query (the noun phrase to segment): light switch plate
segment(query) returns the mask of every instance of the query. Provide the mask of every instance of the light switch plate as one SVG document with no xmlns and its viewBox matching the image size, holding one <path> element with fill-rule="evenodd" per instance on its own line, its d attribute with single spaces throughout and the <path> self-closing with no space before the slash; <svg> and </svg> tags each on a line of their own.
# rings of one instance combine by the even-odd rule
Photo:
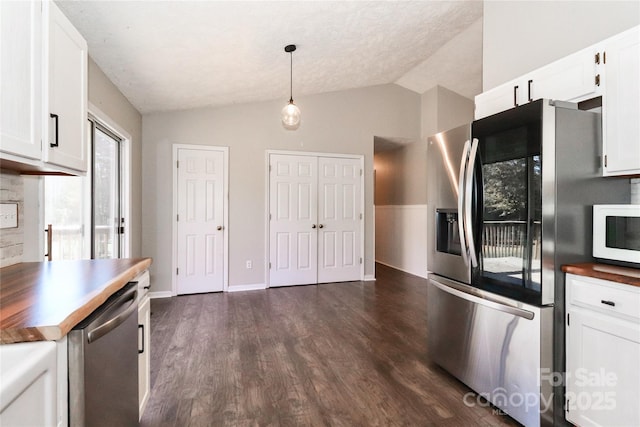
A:
<svg viewBox="0 0 640 427">
<path fill-rule="evenodd" d="M 18 203 L 0 203 L 0 229 L 11 228 L 18 228 Z"/>
</svg>

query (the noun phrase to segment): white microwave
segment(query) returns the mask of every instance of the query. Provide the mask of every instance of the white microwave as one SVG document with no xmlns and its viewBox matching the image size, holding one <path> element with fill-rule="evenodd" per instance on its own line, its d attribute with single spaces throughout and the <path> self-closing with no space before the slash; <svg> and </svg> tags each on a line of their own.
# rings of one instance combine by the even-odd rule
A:
<svg viewBox="0 0 640 427">
<path fill-rule="evenodd" d="M 640 267 L 640 205 L 626 204 L 628 205 L 593 205 L 593 257 L 600 259 L 624 263 L 630 263 L 636 268 Z"/>
</svg>

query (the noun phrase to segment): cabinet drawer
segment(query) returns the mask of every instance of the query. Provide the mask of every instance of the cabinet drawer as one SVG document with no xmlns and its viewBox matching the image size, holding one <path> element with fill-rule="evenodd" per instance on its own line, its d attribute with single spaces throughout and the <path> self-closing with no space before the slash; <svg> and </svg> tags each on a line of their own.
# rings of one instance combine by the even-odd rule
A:
<svg viewBox="0 0 640 427">
<path fill-rule="evenodd" d="M 599 311 L 612 314 L 640 320 L 640 289 L 629 285 L 620 284 L 598 279 L 567 274 L 566 278 L 567 292 L 567 300 L 569 304 L 579 306 L 593 308 Z"/>
</svg>

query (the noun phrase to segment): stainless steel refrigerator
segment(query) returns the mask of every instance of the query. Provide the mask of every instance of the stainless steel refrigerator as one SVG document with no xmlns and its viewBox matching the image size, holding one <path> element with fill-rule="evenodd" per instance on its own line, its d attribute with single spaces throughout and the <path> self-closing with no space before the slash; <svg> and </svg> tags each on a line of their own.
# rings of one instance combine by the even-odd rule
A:
<svg viewBox="0 0 640 427">
<path fill-rule="evenodd" d="M 428 248 L 428 350 L 431 358 L 482 396 L 525 426 L 564 425 L 564 386 L 558 376 L 564 372 L 564 276 L 560 269 L 563 264 L 591 260 L 591 210 L 594 203 L 628 203 L 630 195 L 628 179 L 603 179 L 600 166 L 601 122 L 599 113 L 578 110 L 576 104 L 539 100 L 430 137 L 427 150 Z M 484 401 L 466 397 L 464 403 L 480 405 Z"/>
</svg>

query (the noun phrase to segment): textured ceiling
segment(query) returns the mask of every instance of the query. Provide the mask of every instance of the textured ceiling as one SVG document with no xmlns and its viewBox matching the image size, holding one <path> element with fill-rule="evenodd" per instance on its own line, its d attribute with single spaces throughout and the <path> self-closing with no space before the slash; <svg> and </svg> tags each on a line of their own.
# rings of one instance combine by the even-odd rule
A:
<svg viewBox="0 0 640 427">
<path fill-rule="evenodd" d="M 273 1 L 246 2 L 242 1 L 58 1 L 59 6 L 88 41 L 90 55 L 112 81 L 141 113 L 224 105 L 275 99 L 289 99 L 289 55 L 282 50 L 289 43 L 298 44 L 298 49 L 293 55 L 293 97 L 394 82 L 420 93 L 439 83 L 468 97 L 477 93 L 468 84 L 470 73 L 480 84 L 481 78 L 475 62 L 470 68 L 465 55 L 467 38 L 480 47 L 472 54 L 481 59 L 481 40 L 477 41 L 472 30 L 482 15 L 482 1 L 297 1 L 293 2 Z M 462 77 L 451 76 L 458 71 Z"/>
</svg>

